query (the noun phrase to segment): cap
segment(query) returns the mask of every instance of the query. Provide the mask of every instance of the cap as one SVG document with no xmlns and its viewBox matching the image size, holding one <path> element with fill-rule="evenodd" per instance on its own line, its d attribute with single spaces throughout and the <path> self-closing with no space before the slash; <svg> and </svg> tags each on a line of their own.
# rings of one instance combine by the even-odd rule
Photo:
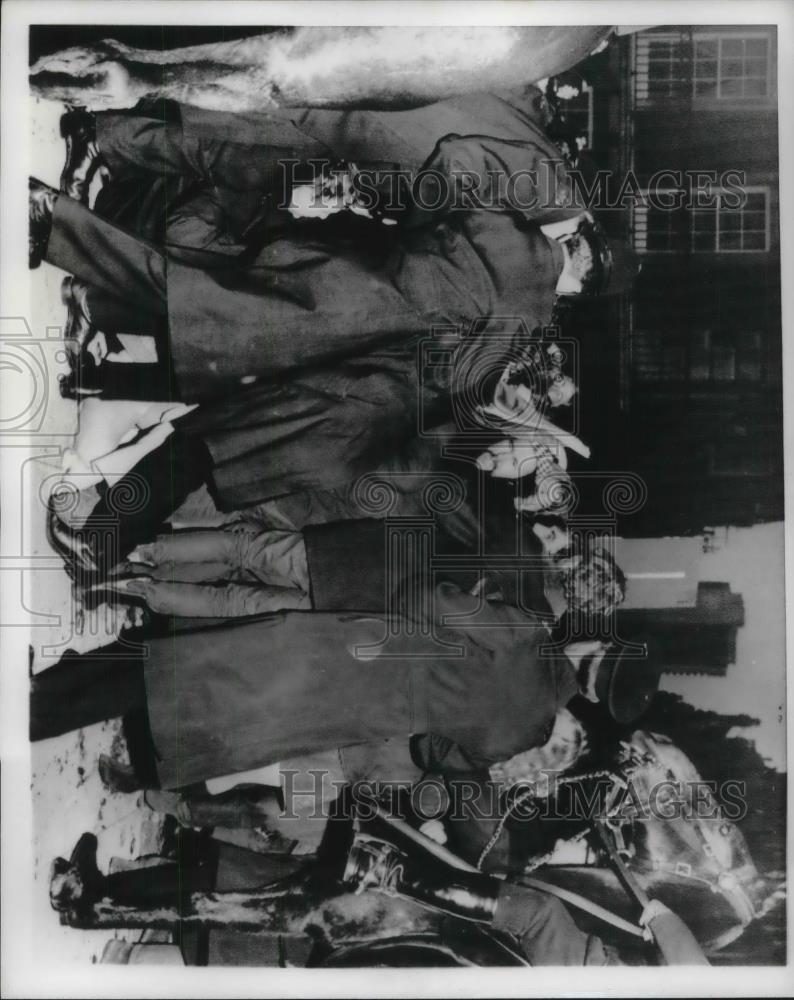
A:
<svg viewBox="0 0 794 1000">
<path fill-rule="evenodd" d="M 635 279 L 641 268 L 641 259 L 624 240 L 607 237 L 599 222 L 584 220 L 578 230 L 578 235 L 586 240 L 592 252 L 593 272 L 587 281 L 588 289 L 581 294 L 588 296 L 617 295 L 631 290 Z"/>
<path fill-rule="evenodd" d="M 661 667 L 657 648 L 650 638 L 642 636 L 630 640 L 624 645 L 609 644 L 598 666 L 595 682 L 595 693 L 599 701 L 606 706 L 611 716 L 622 725 L 632 723 L 648 709 L 659 686 Z"/>
</svg>

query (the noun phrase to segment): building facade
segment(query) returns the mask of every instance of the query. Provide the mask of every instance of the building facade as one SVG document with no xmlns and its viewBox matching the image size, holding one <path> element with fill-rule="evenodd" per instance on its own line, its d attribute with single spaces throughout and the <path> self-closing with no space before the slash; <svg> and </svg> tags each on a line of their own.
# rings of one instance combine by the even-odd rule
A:
<svg viewBox="0 0 794 1000">
<path fill-rule="evenodd" d="M 594 422 L 602 464 L 639 472 L 648 484 L 649 504 L 623 527 L 628 534 L 686 534 L 717 524 L 749 524 L 783 517 L 781 283 L 778 211 L 778 159 L 775 27 L 751 26 L 657 27 L 619 38 L 606 51 L 580 65 L 584 86 L 570 108 L 571 120 L 587 139 L 594 165 L 609 175 L 596 211 L 610 231 L 628 239 L 643 263 L 633 295 L 613 304 L 598 324 L 603 342 L 590 354 L 602 357 L 598 377 L 615 395 L 611 419 Z"/>
</svg>

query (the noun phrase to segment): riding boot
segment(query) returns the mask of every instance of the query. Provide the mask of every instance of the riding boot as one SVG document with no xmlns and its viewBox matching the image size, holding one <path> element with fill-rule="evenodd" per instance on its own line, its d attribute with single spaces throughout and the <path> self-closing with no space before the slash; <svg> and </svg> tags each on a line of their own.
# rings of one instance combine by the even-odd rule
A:
<svg viewBox="0 0 794 1000">
<path fill-rule="evenodd" d="M 406 847 L 410 854 L 385 841 L 358 832 L 351 848 L 342 881 L 356 884 L 358 892 L 370 887 L 388 895 L 402 895 L 428 906 L 462 918 L 487 923 L 493 920 L 499 894 L 500 882 L 490 876 L 458 869 L 416 847 Z"/>
<path fill-rule="evenodd" d="M 96 140 L 96 124 L 94 114 L 84 109 L 75 109 L 61 116 L 60 125 L 60 133 L 66 144 L 66 159 L 60 179 L 60 190 L 72 198 L 87 205 L 90 181 L 99 164 L 99 152 Z"/>
<path fill-rule="evenodd" d="M 96 864 L 97 838 L 92 834 L 86 833 L 78 840 L 67 865 L 61 865 L 61 877 L 68 868 L 77 876 L 77 884 L 81 890 L 78 902 L 82 909 L 104 898 L 115 904 L 144 909 L 155 907 L 173 907 L 180 913 L 186 913 L 192 893 L 212 891 L 215 885 L 218 859 L 218 846 L 204 837 L 179 836 L 176 860 L 102 875 Z"/>
<path fill-rule="evenodd" d="M 154 907 L 173 907 L 180 913 L 186 913 L 192 893 L 213 891 L 215 883 L 215 864 L 209 860 L 201 864 L 186 865 L 172 862 L 122 871 L 105 876 L 102 896 L 120 905 L 137 907 L 143 909 Z"/>
<path fill-rule="evenodd" d="M 59 192 L 31 176 L 29 181 L 29 268 L 34 269 L 39 266 L 46 252 L 52 228 L 54 208 Z"/>
</svg>

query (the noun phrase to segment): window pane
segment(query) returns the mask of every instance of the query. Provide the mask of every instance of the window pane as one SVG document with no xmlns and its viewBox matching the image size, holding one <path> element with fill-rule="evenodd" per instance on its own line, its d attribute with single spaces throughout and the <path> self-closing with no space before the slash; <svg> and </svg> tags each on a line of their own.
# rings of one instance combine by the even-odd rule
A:
<svg viewBox="0 0 794 1000">
<path fill-rule="evenodd" d="M 736 232 L 741 230 L 742 218 L 740 212 L 731 212 L 723 211 L 720 215 L 720 228 L 722 232 Z"/>
<path fill-rule="evenodd" d="M 756 251 L 759 250 L 765 250 L 766 246 L 766 240 L 765 233 L 761 232 L 745 232 L 743 238 L 744 249 Z"/>
<path fill-rule="evenodd" d="M 703 59 L 717 59 L 717 49 L 718 43 L 716 39 L 710 40 L 704 40 L 696 41 L 696 57 L 698 60 Z"/>
<path fill-rule="evenodd" d="M 720 83 L 720 96 L 724 98 L 729 97 L 742 96 L 742 81 L 737 79 L 722 79 Z"/>
<path fill-rule="evenodd" d="M 651 40 L 648 45 L 648 50 L 650 58 L 668 58 L 672 49 L 672 42 L 665 40 Z"/>
<path fill-rule="evenodd" d="M 765 193 L 756 191 L 758 192 L 749 192 L 746 197 L 744 208 L 746 212 L 755 211 L 765 211 L 766 205 L 766 198 Z"/>
<path fill-rule="evenodd" d="M 693 211 L 691 216 L 692 220 L 692 225 L 695 230 L 701 232 L 714 232 L 716 227 L 716 213 L 713 209 L 708 211 Z"/>
<path fill-rule="evenodd" d="M 714 79 L 717 77 L 717 61 L 698 61 L 695 67 L 697 79 L 705 78 Z"/>
<path fill-rule="evenodd" d="M 702 97 L 716 97 L 717 85 L 716 80 L 705 81 L 698 80 L 695 85 L 695 95 Z"/>
<path fill-rule="evenodd" d="M 693 234 L 692 239 L 692 248 L 697 252 L 706 252 L 715 250 L 715 239 L 714 234 L 698 232 Z"/>
<path fill-rule="evenodd" d="M 766 225 L 766 212 L 745 212 L 743 215 L 743 229 L 748 230 L 765 231 Z"/>
<path fill-rule="evenodd" d="M 743 54 L 743 47 L 744 43 L 743 39 L 723 38 L 725 39 L 721 39 L 721 49 L 723 57 L 740 56 Z"/>
<path fill-rule="evenodd" d="M 719 240 L 719 250 L 731 251 L 741 249 L 741 234 L 738 232 L 723 232 L 720 233 Z"/>
<path fill-rule="evenodd" d="M 767 43 L 767 39 L 763 38 L 757 38 L 755 39 L 747 39 L 745 45 L 745 54 L 749 57 L 762 57 L 766 58 L 768 53 Z"/>
<path fill-rule="evenodd" d="M 767 62 L 763 59 L 747 59 L 744 64 L 744 74 L 748 77 L 758 77 L 765 78 L 767 73 Z"/>
<path fill-rule="evenodd" d="M 751 79 L 745 80 L 744 91 L 746 97 L 763 97 L 767 95 L 767 83 L 766 79 Z"/>
<path fill-rule="evenodd" d="M 740 60 L 723 60 L 721 64 L 721 77 L 739 78 L 743 76 L 744 70 L 744 63 Z"/>
</svg>

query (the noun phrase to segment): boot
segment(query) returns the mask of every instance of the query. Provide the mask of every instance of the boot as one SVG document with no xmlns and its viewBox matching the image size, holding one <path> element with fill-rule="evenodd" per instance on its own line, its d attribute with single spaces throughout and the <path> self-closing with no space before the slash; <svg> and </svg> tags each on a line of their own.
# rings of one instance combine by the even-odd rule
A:
<svg viewBox="0 0 794 1000">
<path fill-rule="evenodd" d="M 411 856 L 387 842 L 359 832 L 354 838 L 342 880 L 355 885 L 358 892 L 370 888 L 388 895 L 401 895 L 427 906 L 466 919 L 487 923 L 492 921 L 496 907 L 500 884 L 498 880 L 486 875 L 457 869 L 417 847 L 410 847 Z"/>
<path fill-rule="evenodd" d="M 63 115 L 60 121 L 60 133 L 66 143 L 66 158 L 60 181 L 60 191 L 87 205 L 90 181 L 100 162 L 100 155 L 96 140 L 96 124 L 94 114 L 83 109 L 76 109 Z"/>
<path fill-rule="evenodd" d="M 53 550 L 61 556 L 68 574 L 74 581 L 84 585 L 97 578 L 99 568 L 89 544 L 76 532 L 66 526 L 59 516 L 56 507 L 51 501 L 48 508 L 46 524 L 47 539 Z"/>
<path fill-rule="evenodd" d="M 67 276 L 63 280 L 61 287 L 61 300 L 67 307 L 67 319 L 63 332 L 64 340 L 75 340 L 78 345 L 82 345 L 91 329 L 92 325 L 91 318 L 87 302 L 87 285 L 71 276 Z"/>
<path fill-rule="evenodd" d="M 59 192 L 31 176 L 29 180 L 29 268 L 34 269 L 39 266 L 45 254 L 51 230 L 54 207 Z"/>
<path fill-rule="evenodd" d="M 97 838 L 86 832 L 79 839 L 68 862 L 56 857 L 51 870 L 50 896 L 53 907 L 62 912 L 70 912 L 84 917 L 95 903 L 103 899 L 119 905 L 148 909 L 154 907 L 173 907 L 181 913 L 187 912 L 191 893 L 211 891 L 214 887 L 217 867 L 217 845 L 205 845 L 197 839 L 180 839 L 177 859 L 153 866 L 138 867 L 104 876 L 96 865 Z"/>
<path fill-rule="evenodd" d="M 96 862 L 97 842 L 96 836 L 90 833 L 84 833 L 77 842 L 68 861 L 59 857 L 53 861 L 50 872 L 50 884 L 49 888 L 51 904 L 57 911 L 79 915 L 85 914 L 95 902 L 105 895 L 105 878 L 99 870 Z"/>
</svg>

